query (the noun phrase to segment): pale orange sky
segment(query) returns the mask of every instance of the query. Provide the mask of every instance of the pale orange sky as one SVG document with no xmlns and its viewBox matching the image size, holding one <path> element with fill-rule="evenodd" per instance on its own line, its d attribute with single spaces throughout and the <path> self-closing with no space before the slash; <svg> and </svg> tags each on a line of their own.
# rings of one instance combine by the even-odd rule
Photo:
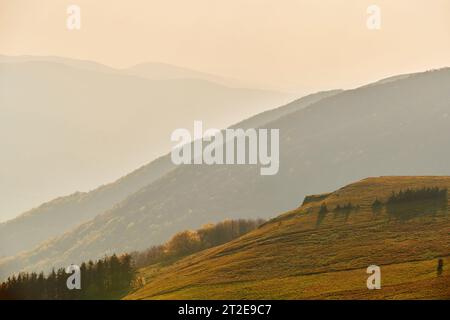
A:
<svg viewBox="0 0 450 320">
<path fill-rule="evenodd" d="M 143 62 L 163 62 L 234 78 L 268 87 L 307 93 L 319 89 L 352 87 L 395 74 L 418 71 L 450 65 L 450 0 L 228 0 L 70 0 L 0 0 L 0 54 L 15 55 L 52 55 L 92 60 L 116 67 L 124 67 Z M 70 3 L 81 6 L 82 26 L 80 31 L 66 30 L 66 8 Z M 366 28 L 367 8 L 370 4 L 378 4 L 382 11 L 382 30 L 370 31 Z"/>
</svg>

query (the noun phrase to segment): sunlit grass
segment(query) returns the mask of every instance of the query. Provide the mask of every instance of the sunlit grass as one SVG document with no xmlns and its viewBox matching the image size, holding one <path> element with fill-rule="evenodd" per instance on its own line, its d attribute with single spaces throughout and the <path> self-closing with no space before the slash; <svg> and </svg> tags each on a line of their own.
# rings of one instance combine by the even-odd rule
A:
<svg viewBox="0 0 450 320">
<path fill-rule="evenodd" d="M 343 188 L 316 202 L 310 202 L 298 209 L 280 216 L 254 231 L 230 243 L 195 254 L 167 266 L 155 265 L 140 270 L 147 283 L 144 287 L 129 295 L 128 299 L 248 299 L 371 299 L 450 298 L 450 216 L 447 209 L 431 213 L 425 205 L 423 212 L 406 221 L 394 218 L 384 210 L 375 213 L 371 205 L 376 198 L 383 200 L 394 191 L 408 188 L 435 187 L 450 187 L 450 177 L 386 177 L 367 179 Z M 318 226 L 317 221 L 320 206 L 324 203 L 332 208 L 339 204 L 344 205 L 351 202 L 356 208 L 345 218 L 330 211 Z M 372 264 L 380 265 L 382 272 L 382 290 L 368 290 L 366 286 L 366 268 Z M 445 257 L 444 272 L 439 278 L 436 274 L 438 257 Z"/>
</svg>

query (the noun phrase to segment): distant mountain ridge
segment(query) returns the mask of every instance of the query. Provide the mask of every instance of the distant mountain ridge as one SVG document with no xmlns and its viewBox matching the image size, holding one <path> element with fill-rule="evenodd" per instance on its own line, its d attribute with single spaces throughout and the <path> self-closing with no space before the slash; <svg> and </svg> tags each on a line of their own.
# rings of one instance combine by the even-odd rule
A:
<svg viewBox="0 0 450 320">
<path fill-rule="evenodd" d="M 242 119 L 291 100 L 283 93 L 258 89 L 230 87 L 200 77 L 204 74 L 191 71 L 190 75 L 197 78 L 175 77 L 172 71 L 149 78 L 130 74 L 127 70 L 114 69 L 94 62 L 54 57 L 40 57 L 26 56 L 14 57 L 0 56 L 0 143 L 2 150 L 0 161 L 0 193 L 9 200 L 0 203 L 0 222 L 50 199 L 79 190 L 91 190 L 103 183 L 112 181 L 164 154 L 171 148 L 170 133 L 177 128 L 191 126 L 194 120 L 201 119 L 209 126 L 223 128 Z"/>
<path fill-rule="evenodd" d="M 121 71 L 131 75 L 143 77 L 149 79 L 199 79 L 209 81 L 228 86 L 235 86 L 239 84 L 239 82 L 235 80 L 225 79 L 225 78 L 206 73 L 200 72 L 195 71 L 190 69 L 178 67 L 163 63 L 141 63 L 128 68 L 121 69 Z"/>
<path fill-rule="evenodd" d="M 148 62 L 136 64 L 132 66 L 123 68 L 114 68 L 98 62 L 54 56 L 26 56 L 28 55 L 14 56 L 0 55 L 0 63 L 18 63 L 37 62 L 58 63 L 70 67 L 91 71 L 102 72 L 112 74 L 118 74 L 134 76 L 144 78 L 150 80 L 176 80 L 191 79 L 202 80 L 226 86 L 238 88 L 256 88 L 260 86 L 255 84 L 247 83 L 241 81 L 194 70 L 165 63 L 157 62 Z"/>
<path fill-rule="evenodd" d="M 170 158 L 170 154 L 166 154 L 113 183 L 102 186 L 89 192 L 77 193 L 48 202 L 38 207 L 28 211 L 14 219 L 0 224 L 0 242 L 10 244 L 0 247 L 0 258 L 14 255 L 24 250 L 30 250 L 42 242 L 62 234 L 81 223 L 86 222 L 98 215 L 111 208 L 142 188 L 152 183 L 175 168 Z M 292 104 L 284 106 L 254 116 L 240 122 L 234 126 L 249 128 L 262 125 L 267 122 L 275 119 L 295 110 Z M 305 107 L 318 100 L 335 94 L 340 91 L 331 91 L 311 95 L 303 98 L 294 105 L 298 108 Z"/>
<path fill-rule="evenodd" d="M 76 193 L 50 201 L 15 218 L 6 222 L 0 224 L 0 243 L 9 244 L 0 246 L 0 257 L 14 255 L 24 250 L 30 250 L 42 242 L 48 240 L 65 232 L 81 223 L 88 221 L 97 215 L 112 207 L 117 203 L 136 191 L 159 178 L 174 168 L 174 166 L 166 156 L 158 159 L 113 183 L 102 186 L 90 192 Z"/>
</svg>

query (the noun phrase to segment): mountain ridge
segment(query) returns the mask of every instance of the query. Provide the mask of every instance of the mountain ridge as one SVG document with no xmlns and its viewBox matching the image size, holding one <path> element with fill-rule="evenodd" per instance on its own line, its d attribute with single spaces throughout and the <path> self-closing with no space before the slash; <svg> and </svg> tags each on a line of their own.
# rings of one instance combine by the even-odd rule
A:
<svg viewBox="0 0 450 320">
<path fill-rule="evenodd" d="M 287 96 L 272 91 L 232 88 L 201 79 L 148 79 L 124 73 L 96 63 L 62 58 L 39 58 L 27 57 L 9 58 L 0 56 L 0 107 L 2 114 L 0 121 L 0 143 L 3 148 L 0 170 L 2 181 L 0 192 L 10 200 L 0 205 L 0 220 L 12 219 L 14 212 L 21 213 L 46 201 L 79 190 L 92 190 L 102 183 L 115 180 L 167 152 L 171 148 L 170 133 L 176 128 L 190 126 L 194 120 L 200 117 L 211 126 L 224 127 L 286 101 Z"/>
<path fill-rule="evenodd" d="M 31 250 L 40 243 L 60 235 L 78 225 L 86 222 L 124 200 L 130 195 L 136 192 L 143 187 L 153 182 L 175 168 L 171 161 L 170 153 L 162 156 L 134 171 L 118 179 L 114 182 L 96 188 L 89 192 L 77 192 L 68 196 L 58 197 L 26 212 L 11 220 L 0 223 L 0 240 L 14 245 L 0 248 L 0 259 L 16 254 L 24 250 Z M 285 115 L 286 111 L 282 106 L 253 116 L 239 122 L 235 126 L 250 128 L 257 125 L 261 125 L 270 120 Z M 338 90 L 309 95 L 299 99 L 300 108 L 324 97 L 339 93 Z M 43 221 L 53 216 L 51 225 L 44 221 L 25 222 L 30 227 L 21 227 L 20 223 L 26 218 L 34 218 L 36 215 Z M 65 214 L 60 221 L 54 217 L 63 211 Z M 287 104 L 288 112 L 296 111 Z M 131 185 L 130 190 L 123 190 L 127 185 Z M 47 213 L 48 217 L 42 216 Z M 27 234 L 29 238 L 23 237 Z"/>
</svg>

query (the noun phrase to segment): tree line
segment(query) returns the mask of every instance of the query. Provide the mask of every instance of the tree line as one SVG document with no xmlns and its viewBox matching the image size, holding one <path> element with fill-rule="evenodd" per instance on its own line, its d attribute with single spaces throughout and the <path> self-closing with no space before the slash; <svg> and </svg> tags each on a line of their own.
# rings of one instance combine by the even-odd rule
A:
<svg viewBox="0 0 450 320">
<path fill-rule="evenodd" d="M 263 219 L 239 219 L 237 220 L 227 220 L 214 224 L 208 224 L 197 230 L 193 231 L 186 231 L 180 232 L 175 235 L 166 243 L 162 245 L 153 246 L 146 250 L 141 252 L 135 252 L 131 254 L 136 267 L 139 268 L 152 264 L 172 259 L 176 259 L 196 252 L 226 243 L 243 235 L 255 229 L 266 221 Z"/>
<path fill-rule="evenodd" d="M 420 189 L 413 189 L 409 188 L 405 190 L 401 190 L 398 192 L 393 191 L 389 198 L 386 201 L 385 205 L 392 205 L 411 202 L 421 200 L 427 200 L 446 201 L 448 196 L 448 191 L 446 187 L 442 189 L 438 187 L 424 187 Z M 379 208 L 383 206 L 383 203 L 377 198 L 372 204 L 372 208 Z"/>
<path fill-rule="evenodd" d="M 411 189 L 409 188 L 404 191 L 402 190 L 396 193 L 392 191 L 392 195 L 387 199 L 387 204 L 392 204 L 422 200 L 429 200 L 431 199 L 436 200 L 440 200 L 447 199 L 447 188 L 441 189 L 438 187 L 425 187 L 420 189 Z"/>
<path fill-rule="evenodd" d="M 42 272 L 38 274 L 34 272 L 28 273 L 23 272 L 10 277 L 0 285 L 0 300 L 68 300 L 75 299 L 79 300 L 86 299 L 110 299 L 115 298 L 124 292 L 128 291 L 134 278 L 135 270 L 132 264 L 131 256 L 127 253 L 119 257 L 114 255 L 95 261 L 90 260 L 89 262 L 80 264 L 80 274 L 81 288 L 69 290 L 67 284 L 68 279 L 73 273 L 66 273 L 64 268 L 60 268 L 51 272 L 47 276 Z"/>
</svg>

